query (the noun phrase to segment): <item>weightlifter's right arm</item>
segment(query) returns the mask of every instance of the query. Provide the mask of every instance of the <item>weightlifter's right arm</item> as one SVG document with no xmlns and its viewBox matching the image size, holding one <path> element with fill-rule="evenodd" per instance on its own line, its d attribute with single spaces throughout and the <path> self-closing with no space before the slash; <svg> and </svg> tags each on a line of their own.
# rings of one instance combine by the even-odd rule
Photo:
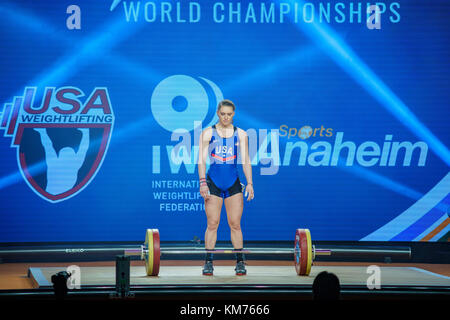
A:
<svg viewBox="0 0 450 320">
<path fill-rule="evenodd" d="M 209 200 L 209 189 L 206 183 L 206 163 L 208 156 L 208 149 L 209 141 L 211 138 L 211 128 L 207 128 L 200 134 L 199 145 L 199 150 L 198 169 L 200 184 L 200 194 L 205 200 Z"/>
</svg>

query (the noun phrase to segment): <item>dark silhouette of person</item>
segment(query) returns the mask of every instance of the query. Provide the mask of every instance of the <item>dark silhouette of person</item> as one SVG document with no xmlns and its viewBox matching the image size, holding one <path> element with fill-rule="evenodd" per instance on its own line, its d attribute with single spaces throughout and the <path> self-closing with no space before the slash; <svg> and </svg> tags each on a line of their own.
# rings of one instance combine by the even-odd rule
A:
<svg viewBox="0 0 450 320">
<path fill-rule="evenodd" d="M 338 278 L 335 274 L 326 272 L 328 271 L 323 271 L 318 274 L 314 280 L 313 285 L 313 300 L 324 300 L 328 301 L 335 300 L 339 300 L 340 296 L 340 283 Z"/>
</svg>

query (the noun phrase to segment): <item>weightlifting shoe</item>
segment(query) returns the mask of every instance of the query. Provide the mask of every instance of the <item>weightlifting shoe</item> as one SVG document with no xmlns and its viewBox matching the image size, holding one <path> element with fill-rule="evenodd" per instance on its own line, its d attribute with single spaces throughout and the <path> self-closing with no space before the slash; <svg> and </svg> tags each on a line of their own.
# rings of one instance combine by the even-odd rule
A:
<svg viewBox="0 0 450 320">
<path fill-rule="evenodd" d="M 238 261 L 236 265 L 235 272 L 236 270 L 236 275 L 241 276 L 246 275 L 247 272 L 245 266 L 245 262 L 243 261 Z"/>
<path fill-rule="evenodd" d="M 205 262 L 202 273 L 207 276 L 212 276 L 213 274 L 213 270 L 214 270 L 213 266 L 213 262 L 211 261 L 205 261 Z"/>
</svg>

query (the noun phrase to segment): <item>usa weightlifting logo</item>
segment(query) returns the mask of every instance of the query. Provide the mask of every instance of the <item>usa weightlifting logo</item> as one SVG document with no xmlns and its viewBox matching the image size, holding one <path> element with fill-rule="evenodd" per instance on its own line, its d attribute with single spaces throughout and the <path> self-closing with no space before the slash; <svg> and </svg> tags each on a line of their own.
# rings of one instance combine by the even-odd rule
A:
<svg viewBox="0 0 450 320">
<path fill-rule="evenodd" d="M 0 116 L 0 129 L 4 130 L 4 137 L 12 138 L 11 147 L 17 148 L 17 159 L 20 171 L 25 181 L 34 192 L 45 200 L 53 203 L 69 199 L 83 190 L 96 175 L 104 159 L 109 143 L 114 123 L 114 116 L 107 88 L 101 87 L 96 87 L 86 99 L 83 91 L 75 87 L 65 87 L 59 88 L 47 87 L 41 92 L 35 87 L 26 87 L 23 96 L 16 96 L 11 103 L 6 103 Z"/>
</svg>

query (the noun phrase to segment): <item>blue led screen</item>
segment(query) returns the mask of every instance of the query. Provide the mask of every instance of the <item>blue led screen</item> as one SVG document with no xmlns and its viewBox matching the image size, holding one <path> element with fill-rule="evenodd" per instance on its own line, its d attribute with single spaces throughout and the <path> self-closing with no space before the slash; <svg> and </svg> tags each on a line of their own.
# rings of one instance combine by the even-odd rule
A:
<svg viewBox="0 0 450 320">
<path fill-rule="evenodd" d="M 234 124 L 248 133 L 255 199 L 244 203 L 242 226 L 245 240 L 293 240 L 296 228 L 310 228 L 313 240 L 408 241 L 448 241 L 450 227 L 449 122 L 450 44 L 450 4 L 446 1 L 204 1 L 122 1 L 118 0 L 34 1 L 1 1 L 0 11 L 0 242 L 107 241 L 143 240 L 145 228 L 159 228 L 162 240 L 182 241 L 204 236 L 206 222 L 197 169 L 198 141 L 201 130 L 217 122 L 216 107 L 221 99 L 231 99 L 236 105 Z M 217 239 L 229 241 L 229 229 L 223 209 Z M 240 180 L 245 183 L 245 175 L 239 166 Z"/>
</svg>

